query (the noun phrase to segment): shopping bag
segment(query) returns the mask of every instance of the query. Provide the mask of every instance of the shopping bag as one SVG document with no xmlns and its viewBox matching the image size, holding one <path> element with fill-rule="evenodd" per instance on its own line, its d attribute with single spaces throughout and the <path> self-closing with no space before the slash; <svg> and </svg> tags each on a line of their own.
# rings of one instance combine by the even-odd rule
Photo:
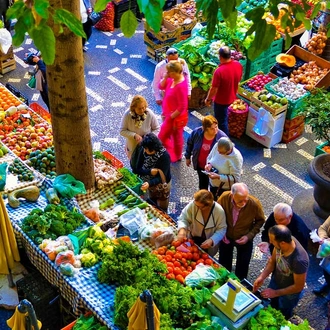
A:
<svg viewBox="0 0 330 330">
<path fill-rule="evenodd" d="M 90 21 L 91 21 L 93 26 L 98 23 L 101 19 L 102 18 L 102 14 L 98 12 L 94 12 L 94 10 L 89 16 Z"/>
<path fill-rule="evenodd" d="M 27 84 L 28 87 L 32 89 L 35 89 L 36 87 L 36 78 L 34 74 L 33 77 L 32 75 L 28 83 Z"/>
</svg>

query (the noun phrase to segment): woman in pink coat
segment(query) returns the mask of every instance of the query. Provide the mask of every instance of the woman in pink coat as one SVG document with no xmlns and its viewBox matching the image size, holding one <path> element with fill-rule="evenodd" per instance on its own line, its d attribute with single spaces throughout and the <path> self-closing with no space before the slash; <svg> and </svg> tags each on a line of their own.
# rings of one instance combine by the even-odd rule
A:
<svg viewBox="0 0 330 330">
<path fill-rule="evenodd" d="M 184 142 L 183 135 L 183 130 L 188 121 L 188 85 L 183 73 L 183 68 L 182 63 L 178 60 L 174 61 L 169 61 L 166 67 L 167 73 L 160 82 L 159 88 L 164 91 L 164 96 L 162 104 L 162 114 L 163 122 L 158 136 L 170 155 L 171 162 L 181 161 Z"/>
</svg>

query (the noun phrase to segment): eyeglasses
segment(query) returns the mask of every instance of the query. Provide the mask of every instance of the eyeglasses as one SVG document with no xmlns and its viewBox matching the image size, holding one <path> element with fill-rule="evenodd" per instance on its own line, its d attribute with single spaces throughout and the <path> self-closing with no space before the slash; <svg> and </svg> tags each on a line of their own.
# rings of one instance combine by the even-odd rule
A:
<svg viewBox="0 0 330 330">
<path fill-rule="evenodd" d="M 171 55 L 175 55 L 179 53 L 176 51 L 170 51 L 166 53 L 167 56 Z"/>
</svg>

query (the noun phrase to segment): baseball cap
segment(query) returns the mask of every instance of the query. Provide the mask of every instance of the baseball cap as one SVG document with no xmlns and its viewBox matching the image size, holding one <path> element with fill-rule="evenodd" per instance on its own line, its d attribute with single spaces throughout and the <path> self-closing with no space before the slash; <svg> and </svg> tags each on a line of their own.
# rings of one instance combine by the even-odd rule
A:
<svg viewBox="0 0 330 330">
<path fill-rule="evenodd" d="M 166 52 L 167 57 L 169 55 L 173 55 L 178 54 L 178 53 L 177 49 L 173 48 L 169 48 Z"/>
</svg>

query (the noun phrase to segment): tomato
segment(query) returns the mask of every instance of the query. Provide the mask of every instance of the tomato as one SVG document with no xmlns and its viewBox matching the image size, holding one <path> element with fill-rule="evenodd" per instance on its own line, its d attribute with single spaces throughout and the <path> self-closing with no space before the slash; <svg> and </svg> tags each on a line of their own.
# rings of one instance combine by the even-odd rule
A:
<svg viewBox="0 0 330 330">
<path fill-rule="evenodd" d="M 208 259 L 209 257 L 210 256 L 206 253 L 202 253 L 201 258 L 204 259 Z"/>
<path fill-rule="evenodd" d="M 173 273 L 173 267 L 167 267 L 168 273 Z"/>
<path fill-rule="evenodd" d="M 187 275 L 188 276 L 190 273 L 190 272 L 186 270 L 182 272 L 182 275 L 185 279 Z"/>
<path fill-rule="evenodd" d="M 194 243 L 193 239 L 188 239 L 188 243 L 189 243 L 192 245 L 190 246 L 194 246 L 195 243 Z"/>
<path fill-rule="evenodd" d="M 180 262 L 176 260 L 176 261 L 173 262 L 174 266 L 176 267 L 180 267 L 181 265 L 181 263 Z"/>
<path fill-rule="evenodd" d="M 174 268 L 174 266 L 173 262 L 168 262 L 166 263 L 167 267 L 171 267 Z"/>
<path fill-rule="evenodd" d="M 195 245 L 193 247 L 192 245 L 191 251 L 194 253 L 198 253 L 199 251 L 198 247 Z"/>
<path fill-rule="evenodd" d="M 186 269 L 188 266 L 187 262 L 183 262 L 185 263 L 182 263 L 182 266 Z"/>
<path fill-rule="evenodd" d="M 187 253 L 183 252 L 181 252 L 182 258 L 185 259 L 187 258 Z"/>
<path fill-rule="evenodd" d="M 166 253 L 166 255 L 168 255 L 172 256 L 176 253 L 172 250 L 167 250 Z"/>
<path fill-rule="evenodd" d="M 209 259 L 205 259 L 204 262 L 205 265 L 212 265 L 213 263 L 213 261 L 212 260 L 208 258 Z"/>
<path fill-rule="evenodd" d="M 214 268 L 219 268 L 220 267 L 219 264 L 215 263 L 212 265 Z"/>
<path fill-rule="evenodd" d="M 162 261 L 163 257 L 162 255 L 157 255 L 158 260 L 161 261 Z"/>
<path fill-rule="evenodd" d="M 182 242 L 179 240 L 176 240 L 172 241 L 171 245 L 175 247 L 176 247 L 180 246 Z"/>
<path fill-rule="evenodd" d="M 199 259 L 199 261 L 198 259 L 196 263 L 197 265 L 202 263 L 203 265 L 204 263 L 204 259 Z"/>
<path fill-rule="evenodd" d="M 190 266 L 193 268 L 191 269 L 195 269 L 196 265 L 196 262 L 191 262 Z"/>
<path fill-rule="evenodd" d="M 166 247 L 160 247 L 157 251 L 159 255 L 165 255 L 166 251 Z"/>
<path fill-rule="evenodd" d="M 200 259 L 198 258 L 200 258 L 198 253 L 194 252 L 196 253 L 193 253 L 192 260 L 196 261 Z"/>
<path fill-rule="evenodd" d="M 190 252 L 188 253 L 186 253 L 186 258 L 187 260 L 191 260 L 193 256 L 194 255 Z"/>
<path fill-rule="evenodd" d="M 184 284 L 185 281 L 183 276 L 180 274 L 176 276 L 175 279 L 181 283 Z"/>
<path fill-rule="evenodd" d="M 172 273 L 170 273 L 166 275 L 166 278 L 170 280 L 174 280 L 175 279 L 175 275 Z"/>
<path fill-rule="evenodd" d="M 167 262 L 171 262 L 172 260 L 172 256 L 168 255 L 167 254 L 164 258 Z"/>
<path fill-rule="evenodd" d="M 186 269 L 189 273 L 192 272 L 193 268 L 190 266 L 189 265 Z"/>
<path fill-rule="evenodd" d="M 175 267 L 173 271 L 174 274 L 177 275 L 182 274 L 182 271 L 179 267 Z"/>
<path fill-rule="evenodd" d="M 182 254 L 180 252 L 176 252 L 174 255 L 174 258 L 178 260 L 182 259 Z"/>
</svg>

